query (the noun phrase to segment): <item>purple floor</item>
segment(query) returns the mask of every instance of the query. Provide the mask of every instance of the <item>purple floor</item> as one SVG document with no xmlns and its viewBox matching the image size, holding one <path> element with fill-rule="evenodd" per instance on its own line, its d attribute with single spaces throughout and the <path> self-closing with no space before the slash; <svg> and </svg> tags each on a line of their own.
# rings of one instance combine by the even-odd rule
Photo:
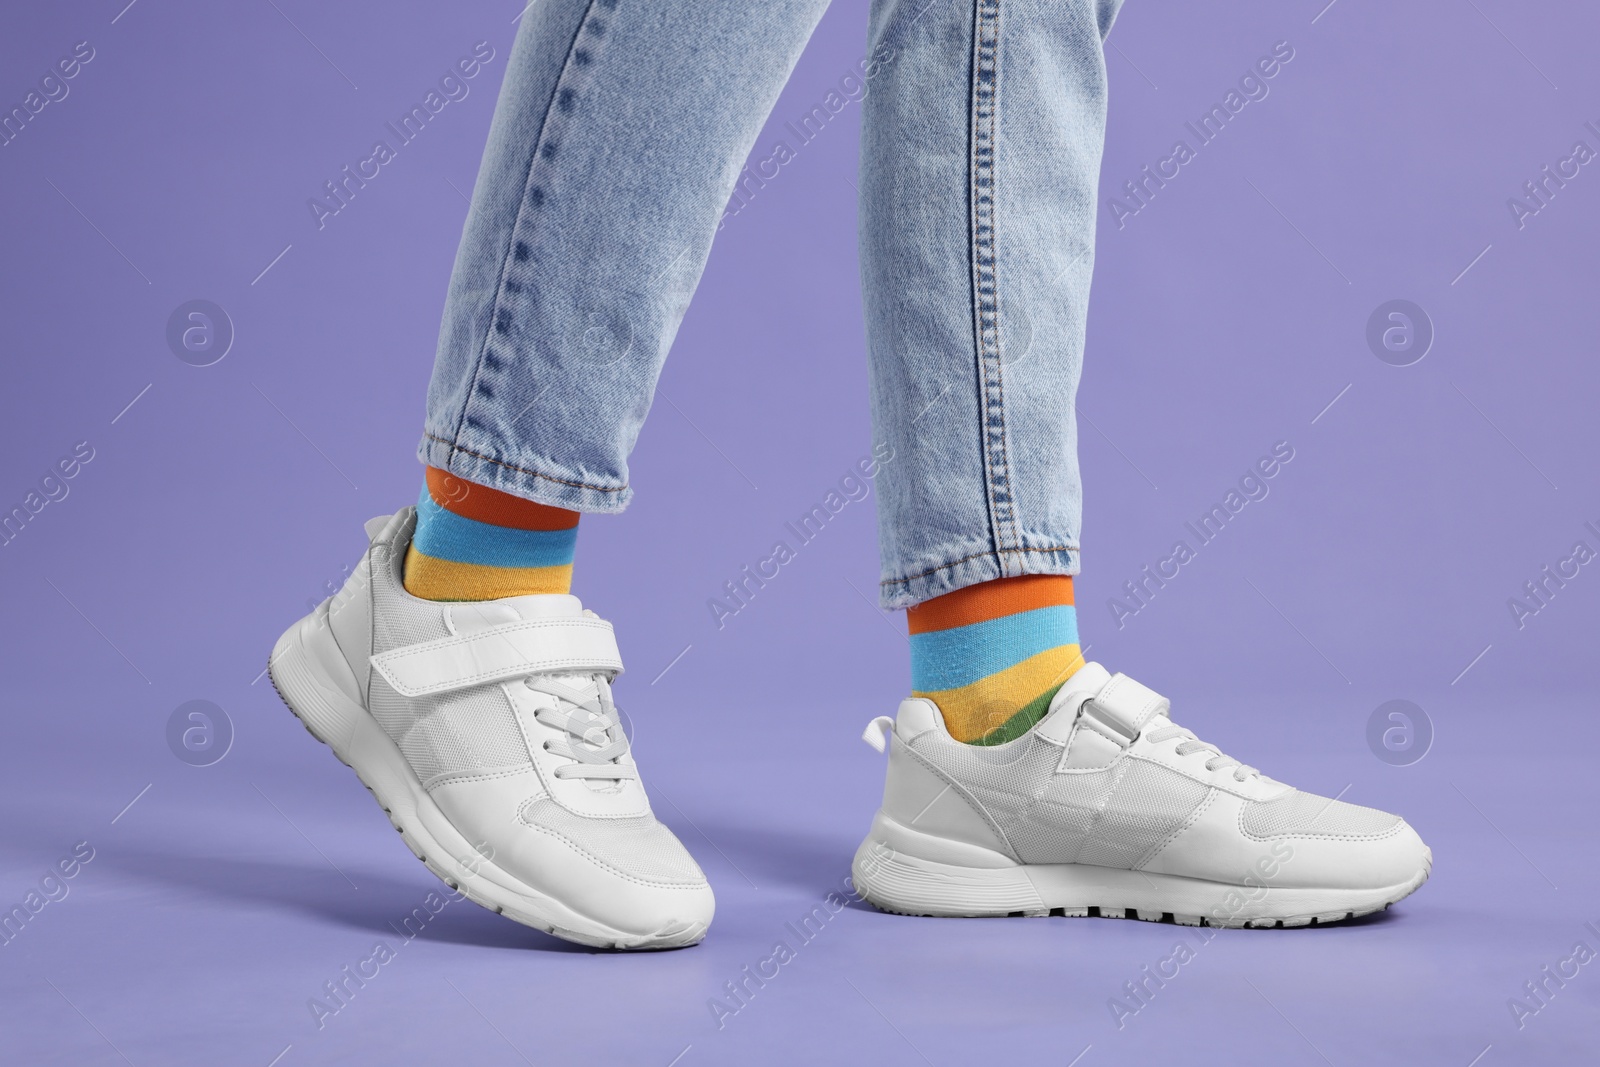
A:
<svg viewBox="0 0 1600 1067">
<path fill-rule="evenodd" d="M 399 841 L 363 788 L 260 687 L 233 701 L 238 751 L 209 769 L 183 767 L 132 717 L 86 744 L 66 732 L 6 783 L 6 811 L 27 814 L 3 851 L 8 907 L 77 841 L 88 841 L 95 856 L 4 950 L 8 1063 L 271 1063 L 293 1064 L 484 1062 L 687 1064 L 866 1062 L 957 1064 L 1046 1056 L 1050 1062 L 1146 1064 L 1152 1055 L 1197 1056 L 1199 1062 L 1465 1064 L 1489 1048 L 1481 1063 L 1592 1063 L 1599 1005 L 1586 966 L 1518 1030 L 1506 1002 L 1594 935 L 1600 872 L 1567 813 L 1594 812 L 1600 792 L 1585 766 L 1592 729 L 1554 758 L 1533 735 L 1494 742 L 1506 719 L 1496 701 L 1466 701 L 1450 715 L 1451 737 L 1414 768 L 1383 766 L 1348 736 L 1349 709 L 1333 703 L 1300 707 L 1296 752 L 1258 743 L 1261 759 L 1307 786 L 1406 811 L 1437 853 L 1434 878 L 1416 895 L 1382 915 L 1324 929 L 1219 931 L 1106 919 L 937 920 L 889 916 L 844 898 L 850 857 L 876 803 L 880 757 L 851 741 L 859 700 L 794 696 L 742 724 L 737 708 L 660 697 L 637 732 L 660 812 L 702 861 L 720 896 L 713 934 L 693 950 L 635 956 L 586 952 L 445 896 Z M 48 715 L 81 714 L 88 693 L 113 706 L 127 685 L 113 670 L 95 669 L 73 699 L 42 702 Z M 1193 956 L 1140 1004 L 1125 993 L 1181 943 Z M 394 956 L 337 1001 L 323 987 L 370 958 L 381 941 Z M 780 940 L 795 954 L 760 986 L 745 978 L 773 954 Z M 692 714 L 705 722 L 674 745 L 662 725 Z M 714 681 L 684 662 L 680 693 Z M 1252 733 L 1241 717 L 1229 732 L 1243 752 Z M 748 996 L 730 998 L 726 983 L 747 982 Z"/>
<path fill-rule="evenodd" d="M 617 688 L 657 810 L 701 861 L 718 892 L 718 918 L 702 946 L 646 956 L 589 953 L 444 896 L 351 774 L 301 729 L 260 674 L 273 641 L 360 554 L 362 521 L 415 500 L 420 471 L 412 457 L 443 294 L 520 0 L 395 5 L 94 0 L 9 14 L 0 44 L 0 113 L 83 40 L 95 56 L 0 152 L 2 511 L 25 504 L 63 456 L 76 470 L 0 548 L 6 723 L 0 915 L 25 910 L 0 939 L 0 1063 L 84 1065 L 538 1064 L 1111 1063 L 1592 1064 L 1600 1047 L 1600 858 L 1596 846 L 1600 593 L 1600 474 L 1593 459 L 1600 181 L 1586 164 L 1532 201 L 1524 186 L 1600 139 L 1599 15 L 1573 4 L 1529 13 L 1503 0 L 1404 5 L 1130 2 L 1111 39 L 1112 114 L 1080 427 L 1088 507 L 1078 611 L 1091 655 L 1174 697 L 1176 719 L 1274 778 L 1406 815 L 1435 850 L 1432 881 L 1385 915 L 1315 930 L 1214 931 L 1105 919 L 930 920 L 890 916 L 840 895 L 881 789 L 882 759 L 857 739 L 869 717 L 891 712 L 908 682 L 903 619 L 876 611 L 873 501 L 853 502 L 720 627 L 707 605 L 869 450 L 852 187 L 858 116 L 853 104 L 723 229 L 635 456 L 631 512 L 583 523 L 575 592 L 616 624 L 629 670 Z M 480 39 L 499 57 L 384 175 L 320 231 L 304 202 Z M 1119 225 L 1110 201 L 1280 40 L 1296 58 L 1164 187 Z M 831 9 L 758 145 L 822 97 L 864 50 L 864 0 Z M 1295 458 L 1166 584 L 1136 601 L 1124 591 L 1280 441 Z M 221 307 L 232 343 L 207 367 L 174 356 L 168 318 L 195 299 Z M 214 763 L 185 763 L 170 724 L 192 700 L 211 707 Z M 1421 353 L 1368 340 L 1396 299 L 1432 338 Z M 338 1000 L 325 991 L 382 944 L 393 958 Z M 1192 958 L 1137 1001 L 1126 991 L 1183 944 Z M 1394 700 L 1410 701 L 1412 736 L 1381 739 Z M 755 982 L 780 940 L 795 957 Z"/>
</svg>

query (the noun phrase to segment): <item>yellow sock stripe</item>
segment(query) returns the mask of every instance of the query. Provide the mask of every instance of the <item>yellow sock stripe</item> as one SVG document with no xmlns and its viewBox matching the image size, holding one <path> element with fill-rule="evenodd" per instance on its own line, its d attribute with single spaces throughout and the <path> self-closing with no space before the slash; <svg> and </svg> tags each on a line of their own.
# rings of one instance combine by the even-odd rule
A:
<svg viewBox="0 0 1600 1067">
<path fill-rule="evenodd" d="M 934 692 L 917 692 L 913 695 L 931 699 L 941 710 L 948 732 L 958 741 L 972 742 L 999 728 L 1043 692 L 1062 683 L 1085 662 L 1076 643 L 1045 650 L 1010 667 L 962 687 Z"/>
<path fill-rule="evenodd" d="M 405 589 L 413 595 L 422 599 L 442 601 L 475 601 L 534 594 L 571 593 L 572 564 L 544 567 L 498 567 L 436 559 L 409 545 L 405 566 Z"/>
</svg>

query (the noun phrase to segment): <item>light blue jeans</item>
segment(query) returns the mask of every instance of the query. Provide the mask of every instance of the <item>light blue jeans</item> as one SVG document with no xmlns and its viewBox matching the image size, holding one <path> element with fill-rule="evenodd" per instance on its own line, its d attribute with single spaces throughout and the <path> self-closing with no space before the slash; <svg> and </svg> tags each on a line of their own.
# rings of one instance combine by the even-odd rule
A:
<svg viewBox="0 0 1600 1067">
<path fill-rule="evenodd" d="M 863 99 L 859 244 L 871 377 L 878 474 L 883 606 L 901 607 L 1002 575 L 1077 573 L 1081 504 L 1074 412 L 1092 267 L 1096 196 L 1107 106 L 1103 44 L 1121 0 L 872 0 L 865 57 L 842 89 Z M 827 0 L 539 0 L 527 10 L 512 53 L 449 289 L 420 458 L 461 477 L 547 504 L 588 512 L 621 512 L 630 498 L 627 460 L 649 409 L 662 363 L 697 284 L 721 218 L 764 180 L 747 156 Z"/>
</svg>

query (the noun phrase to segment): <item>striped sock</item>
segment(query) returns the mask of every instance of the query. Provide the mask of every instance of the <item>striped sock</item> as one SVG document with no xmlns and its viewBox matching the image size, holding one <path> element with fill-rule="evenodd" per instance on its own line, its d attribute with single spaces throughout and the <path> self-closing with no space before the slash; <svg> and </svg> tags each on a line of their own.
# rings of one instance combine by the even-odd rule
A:
<svg viewBox="0 0 1600 1067">
<path fill-rule="evenodd" d="M 569 593 L 580 513 L 533 502 L 487 487 L 473 484 L 430 466 L 419 498 L 416 529 L 405 559 L 404 586 L 414 596 L 435 601 L 475 601 L 533 594 Z"/>
<path fill-rule="evenodd" d="M 1055 692 L 1084 662 L 1079 646 L 1071 576 L 1030 575 L 983 582 L 918 604 L 907 610 L 914 695 L 932 700 L 940 709 L 949 733 L 959 741 L 982 745 L 998 744 L 1021 736 L 1043 717 Z"/>
</svg>

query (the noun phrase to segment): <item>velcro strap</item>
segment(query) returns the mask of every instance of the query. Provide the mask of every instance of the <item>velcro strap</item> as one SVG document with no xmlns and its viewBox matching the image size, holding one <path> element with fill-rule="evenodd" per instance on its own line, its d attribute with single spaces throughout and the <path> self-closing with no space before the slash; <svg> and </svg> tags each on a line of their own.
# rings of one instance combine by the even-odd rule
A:
<svg viewBox="0 0 1600 1067">
<path fill-rule="evenodd" d="M 397 691 L 407 697 L 421 697 L 541 672 L 620 673 L 623 668 L 611 624 L 595 617 L 524 620 L 390 650 L 370 657 L 373 667 Z"/>
<path fill-rule="evenodd" d="M 1084 711 L 1122 736 L 1125 745 L 1133 741 L 1153 717 L 1170 712 L 1170 700 L 1119 672 L 1085 705 Z"/>
</svg>

